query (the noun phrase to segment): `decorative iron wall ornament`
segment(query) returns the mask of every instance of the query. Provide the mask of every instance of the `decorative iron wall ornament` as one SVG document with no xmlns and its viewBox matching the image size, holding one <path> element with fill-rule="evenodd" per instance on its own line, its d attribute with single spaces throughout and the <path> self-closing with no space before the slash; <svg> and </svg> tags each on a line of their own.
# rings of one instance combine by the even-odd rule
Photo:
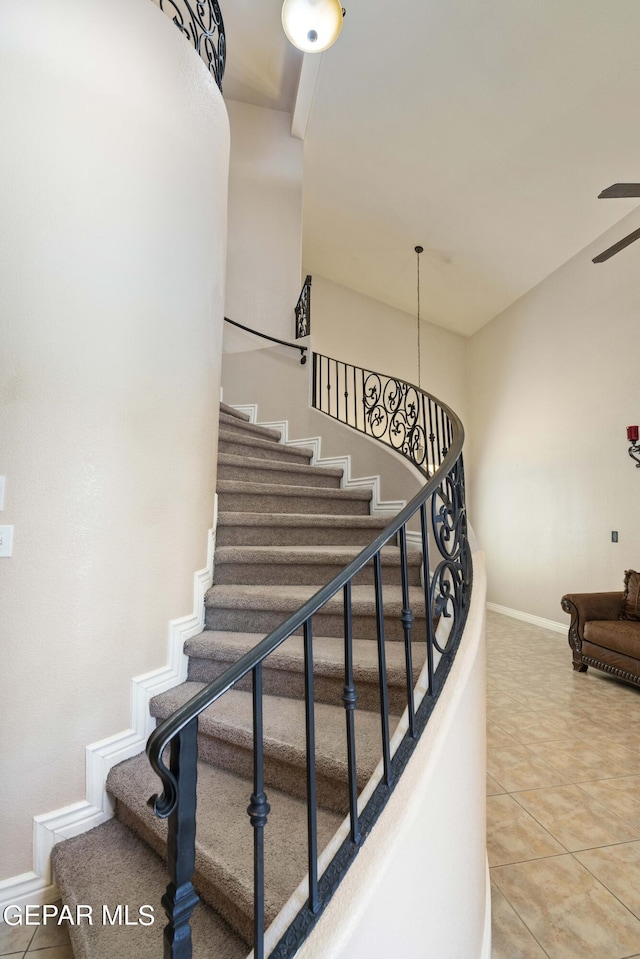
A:
<svg viewBox="0 0 640 959">
<path fill-rule="evenodd" d="M 627 439 L 631 444 L 628 451 L 630 457 L 636 461 L 636 467 L 640 469 L 640 456 L 639 429 L 638 425 L 627 426 Z"/>
<path fill-rule="evenodd" d="M 192 45 L 207 66 L 221 91 L 226 59 L 226 43 L 223 19 L 217 0 L 203 0 L 203 2 L 188 0 L 156 0 L 161 9 L 170 16 L 176 26 Z"/>
<path fill-rule="evenodd" d="M 307 337 L 310 333 L 310 313 L 311 291 L 312 278 L 311 275 L 307 275 L 294 311 L 295 313 L 295 338 Z"/>
</svg>

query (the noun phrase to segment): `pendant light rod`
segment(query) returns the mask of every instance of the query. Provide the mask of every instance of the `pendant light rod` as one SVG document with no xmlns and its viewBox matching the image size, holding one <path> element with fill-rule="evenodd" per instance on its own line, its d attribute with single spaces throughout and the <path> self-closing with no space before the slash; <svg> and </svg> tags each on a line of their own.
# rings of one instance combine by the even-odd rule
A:
<svg viewBox="0 0 640 959">
<path fill-rule="evenodd" d="M 423 247 L 417 244 L 414 248 L 416 254 L 417 266 L 417 349 L 418 371 L 418 387 L 421 388 L 421 336 L 420 313 L 420 254 L 423 253 Z"/>
</svg>

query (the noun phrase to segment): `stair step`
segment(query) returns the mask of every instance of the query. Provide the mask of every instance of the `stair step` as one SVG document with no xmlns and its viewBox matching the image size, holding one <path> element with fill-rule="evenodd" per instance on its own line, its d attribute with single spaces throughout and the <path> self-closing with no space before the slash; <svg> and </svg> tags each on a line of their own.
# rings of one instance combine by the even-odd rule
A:
<svg viewBox="0 0 640 959">
<path fill-rule="evenodd" d="M 205 595 L 205 623 L 207 629 L 226 630 L 237 632 L 262 632 L 266 634 L 277 627 L 317 591 L 315 586 L 288 586 L 285 592 L 278 586 L 223 585 L 211 587 Z M 353 638 L 374 641 L 376 637 L 376 608 L 374 590 L 367 586 L 354 586 L 352 592 Z M 344 636 L 343 599 L 341 591 L 313 616 L 314 632 L 324 636 L 339 637 Z M 400 641 L 405 638 L 400 617 L 403 608 L 401 587 L 385 586 L 383 592 L 385 635 L 386 640 Z M 425 637 L 424 591 L 418 587 L 410 587 L 410 607 L 414 616 L 413 639 L 419 641 Z"/>
<path fill-rule="evenodd" d="M 188 680 L 209 684 L 265 637 L 260 634 L 208 630 L 186 641 L 184 649 L 189 658 Z M 292 636 L 264 661 L 263 688 L 267 694 L 304 699 L 304 654 L 302 637 Z M 344 685 L 344 641 L 340 638 L 313 636 L 314 692 L 316 701 L 340 706 Z M 353 642 L 354 680 L 358 696 L 358 707 L 367 710 L 380 710 L 377 644 L 364 640 Z M 404 644 L 391 643 L 386 646 L 386 659 L 389 702 L 392 712 L 401 713 L 406 705 L 406 673 Z M 426 656 L 424 642 L 412 643 L 414 683 L 418 677 Z M 250 691 L 252 680 L 248 677 L 236 685 L 236 689 Z"/>
<path fill-rule="evenodd" d="M 263 483 L 244 482 L 236 480 L 219 480 L 217 487 L 220 510 L 236 511 L 287 513 L 308 513 L 328 515 L 369 515 L 369 508 L 372 496 L 371 491 L 366 489 L 331 489 Z"/>
<path fill-rule="evenodd" d="M 220 428 L 219 435 L 219 452 L 276 460 L 299 462 L 309 464 L 313 456 L 313 449 L 305 448 L 289 445 L 248 435 L 240 435 L 236 432 Z"/>
<path fill-rule="evenodd" d="M 293 514 L 256 513 L 232 511 L 220 511 L 216 535 L 216 546 L 254 545 L 275 545 L 279 546 L 300 545 L 352 545 L 361 547 L 367 545 L 385 528 L 389 521 L 389 517 L 373 516 L 352 516 L 348 517 Z"/>
<path fill-rule="evenodd" d="M 220 412 L 246 422 L 250 422 L 250 417 L 246 414 L 238 410 L 233 407 L 222 402 L 219 404 Z"/>
<path fill-rule="evenodd" d="M 240 436 L 252 436 L 256 438 L 261 438 L 270 442 L 281 443 L 282 436 L 280 430 L 269 428 L 240 419 L 231 415 L 221 412 L 219 416 L 219 426 L 226 431 L 236 433 Z"/>
<path fill-rule="evenodd" d="M 263 701 L 265 783 L 302 799 L 306 797 L 306 765 L 305 706 L 303 701 L 265 694 Z M 252 776 L 253 752 L 252 694 L 232 688 L 199 716 L 199 755 L 202 760 L 248 778 Z M 345 730 L 345 712 L 344 707 L 315 703 L 317 795 L 319 805 L 345 815 L 348 810 L 347 752 Z M 377 713 L 355 709 L 357 771 L 358 786 L 361 790 L 371 777 L 381 757 L 381 739 L 380 718 Z M 206 685 L 189 681 L 153 698 L 150 704 L 151 715 L 164 720 Z M 398 721 L 395 715 L 390 724 L 393 730 Z"/>
<path fill-rule="evenodd" d="M 73 915 L 77 904 L 92 906 L 93 923 L 68 924 L 75 959 L 155 959 L 163 953 L 163 934 L 166 918 L 160 899 L 168 883 L 166 867 L 161 858 L 116 819 L 112 819 L 90 831 L 55 845 L 52 855 L 56 881 L 64 903 L 70 907 Z M 226 959 L 245 959 L 247 951 L 246 944 L 210 907 L 201 902 L 196 906 L 192 920 L 194 959 L 209 959 L 213 955 Z M 154 923 L 150 925 L 124 925 L 112 925 L 102 921 L 104 905 L 108 906 L 113 916 L 117 905 L 128 905 L 130 922 L 138 918 L 139 907 L 143 904 L 153 906 Z M 151 792 L 158 792 L 158 780 L 152 772 L 154 782 Z"/>
<path fill-rule="evenodd" d="M 287 485 L 313 486 L 340 489 L 343 475 L 343 469 L 307 465 L 295 462 L 288 463 L 225 453 L 218 455 L 218 480 L 248 480 L 252 482 L 279 483 Z"/>
<path fill-rule="evenodd" d="M 283 585 L 325 584 L 359 554 L 360 548 L 353 546 L 235 546 L 219 547 L 216 552 L 214 575 L 214 584 Z M 389 545 L 381 550 L 381 560 L 383 583 L 401 585 L 400 549 Z M 407 551 L 408 576 L 410 585 L 420 586 L 421 552 L 415 548 Z M 373 585 L 373 567 L 370 562 L 353 580 L 354 585 L 368 584 Z"/>
<path fill-rule="evenodd" d="M 246 811 L 253 789 L 252 780 L 202 762 L 198 762 L 198 816 L 194 886 L 207 904 L 215 909 L 251 947 L 253 931 L 253 831 Z M 267 926 L 274 919 L 307 872 L 307 819 L 306 802 L 275 789 L 269 789 L 268 800 L 271 808 L 264 834 L 265 860 L 265 918 Z M 159 790 L 159 783 L 145 756 L 141 754 L 114 767 L 109 774 L 107 787 L 116 799 L 116 816 L 163 857 L 166 848 L 167 822 L 156 817 L 146 801 Z M 321 808 L 318 812 L 318 849 L 322 851 L 340 825 L 342 816 Z M 209 955 L 227 959 L 228 952 L 212 950 Z"/>
</svg>

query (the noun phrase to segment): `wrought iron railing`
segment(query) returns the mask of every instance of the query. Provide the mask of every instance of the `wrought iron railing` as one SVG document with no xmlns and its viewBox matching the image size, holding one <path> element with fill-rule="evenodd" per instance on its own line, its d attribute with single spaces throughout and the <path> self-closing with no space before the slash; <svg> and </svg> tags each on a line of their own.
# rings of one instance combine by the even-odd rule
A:
<svg viewBox="0 0 640 959">
<path fill-rule="evenodd" d="M 295 339 L 302 338 L 310 335 L 311 329 L 311 291 L 312 279 L 311 275 L 307 275 L 298 300 L 294 309 L 295 315 Z"/>
<path fill-rule="evenodd" d="M 227 317 L 224 317 L 225 322 L 261 338 L 292 349 L 299 351 L 301 355 L 300 360 L 301 366 L 307 363 L 307 347 L 296 345 L 248 327 L 236 321 L 232 320 Z"/>
<path fill-rule="evenodd" d="M 164 12 L 171 17 L 175 25 L 192 45 L 206 65 L 221 91 L 226 59 L 226 42 L 224 24 L 218 0 L 167 0 L 154 0 Z"/>
<path fill-rule="evenodd" d="M 468 540 L 462 450 L 464 432 L 458 417 L 446 405 L 411 384 L 348 365 L 347 373 L 366 385 L 358 393 L 361 409 L 353 408 L 354 391 L 346 390 L 345 404 L 329 413 L 356 429 L 377 419 L 380 397 L 387 397 L 382 415 L 391 423 L 401 407 L 408 422 L 401 428 L 410 439 L 400 444 L 393 427 L 369 433 L 401 452 L 425 474 L 433 473 L 418 494 L 352 562 L 236 663 L 158 726 L 148 740 L 147 751 L 151 764 L 163 783 L 163 795 L 150 799 L 158 816 L 169 818 L 167 860 L 170 881 L 163 902 L 169 921 L 165 929 L 165 959 L 191 959 L 190 915 L 197 900 L 192 883 L 195 861 L 197 725 L 200 714 L 251 673 L 253 694 L 253 788 L 247 811 L 254 834 L 254 958 L 264 959 L 264 863 L 263 834 L 270 810 L 264 784 L 263 708 L 263 663 L 288 637 L 302 630 L 304 641 L 308 847 L 308 902 L 270 953 L 271 959 L 293 955 L 318 919 L 387 802 L 424 729 L 448 675 L 463 632 L 471 595 L 472 567 Z M 349 832 L 331 861 L 320 871 L 318 861 L 313 674 L 313 618 L 336 594 L 342 594 L 344 633 L 344 684 L 341 700 L 345 710 L 349 807 Z M 369 563 L 373 568 L 376 622 L 382 774 L 368 801 L 359 803 L 354 713 L 358 696 L 354 677 L 351 581 Z M 399 617 L 404 638 L 407 730 L 394 752 L 390 736 L 388 686 L 385 653 L 385 626 L 388 622 L 382 578 L 381 549 L 397 537 L 400 553 L 402 609 Z M 422 549 L 422 576 L 424 599 L 424 635 L 418 638 L 408 585 L 407 524 L 416 517 Z M 419 408 L 440 425 L 429 448 L 434 461 L 417 454 L 410 429 L 415 428 L 414 397 Z M 426 693 L 419 698 L 413 680 L 412 645 L 420 638 L 426 645 L 425 669 Z M 318 390 L 321 357 L 314 357 L 314 406 L 323 409 Z M 166 766 L 164 753 L 170 745 L 170 765 Z M 398 389 L 402 404 L 390 395 Z"/>
</svg>

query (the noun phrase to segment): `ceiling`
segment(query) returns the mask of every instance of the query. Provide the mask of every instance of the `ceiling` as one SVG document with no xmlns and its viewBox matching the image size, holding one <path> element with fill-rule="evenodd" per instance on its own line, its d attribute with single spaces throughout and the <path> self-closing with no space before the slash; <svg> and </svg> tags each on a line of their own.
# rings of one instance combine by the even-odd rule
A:
<svg viewBox="0 0 640 959">
<path fill-rule="evenodd" d="M 640 181 L 640 125 L 637 120 L 640 85 L 640 4 L 633 0 L 411 0 L 344 0 L 347 11 L 343 31 L 336 45 L 323 54 L 305 142 L 303 267 L 410 313 L 416 310 L 416 243 L 425 247 L 421 259 L 421 315 L 439 325 L 469 336 L 635 208 L 638 200 L 597 200 L 600 190 L 616 181 Z M 230 54 L 225 95 L 264 106 L 291 110 L 301 56 L 286 44 L 280 25 L 280 0 L 235 0 L 226 18 Z M 640 245 L 617 254 L 637 270 Z"/>
</svg>

